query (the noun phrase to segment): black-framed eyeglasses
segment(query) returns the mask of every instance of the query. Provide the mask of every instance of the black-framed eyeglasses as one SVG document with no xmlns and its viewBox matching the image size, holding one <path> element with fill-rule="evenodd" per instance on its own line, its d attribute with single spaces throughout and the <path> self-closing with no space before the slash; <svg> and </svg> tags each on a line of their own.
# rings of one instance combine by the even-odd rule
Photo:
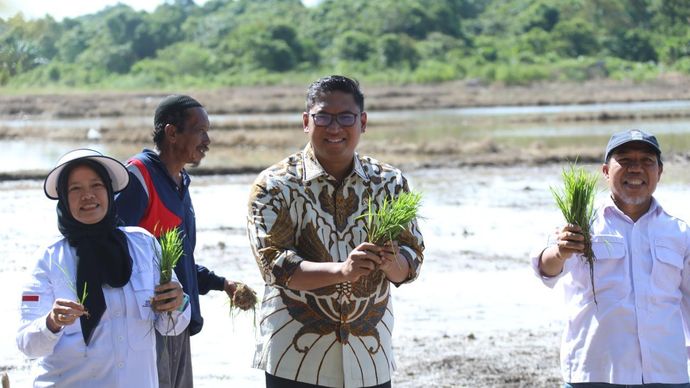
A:
<svg viewBox="0 0 690 388">
<path fill-rule="evenodd" d="M 317 113 L 311 114 L 311 116 L 316 126 L 323 126 L 325 127 L 331 125 L 334 118 L 339 125 L 343 127 L 349 127 L 355 125 L 358 114 L 350 112 L 344 112 L 336 114 L 332 114 L 324 112 Z"/>
</svg>

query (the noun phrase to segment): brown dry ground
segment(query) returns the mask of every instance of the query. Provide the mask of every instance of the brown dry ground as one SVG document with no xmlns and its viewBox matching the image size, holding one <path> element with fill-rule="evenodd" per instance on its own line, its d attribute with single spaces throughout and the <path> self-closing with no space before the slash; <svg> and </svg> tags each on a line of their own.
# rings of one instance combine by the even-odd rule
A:
<svg viewBox="0 0 690 388">
<path fill-rule="evenodd" d="M 429 85 L 383 86 L 362 87 L 366 97 L 367 109 L 372 111 L 513 105 L 589 104 L 590 103 L 690 99 L 690 79 L 686 76 L 671 74 L 657 80 L 643 83 L 628 81 L 596 80 L 579 83 L 540 83 L 528 86 L 484 85 L 478 82 L 460 81 Z M 14 92 L 0 94 L 0 117 L 28 115 L 53 118 L 146 116 L 151 115 L 160 99 L 170 93 L 160 92 L 83 92 L 20 94 Z M 210 90 L 187 90 L 182 92 L 191 95 L 204 103 L 211 114 L 300 112 L 303 108 L 306 86 L 258 86 Z"/>
<path fill-rule="evenodd" d="M 690 78 L 678 75 L 668 75 L 657 80 L 643 83 L 627 81 L 598 80 L 581 83 L 543 83 L 527 86 L 483 85 L 477 82 L 459 81 L 433 85 L 383 86 L 363 87 L 366 97 L 366 109 L 372 111 L 403 110 L 511 105 L 587 104 L 592 103 L 675 100 L 690 99 Z M 31 118 L 41 120 L 101 117 L 115 118 L 113 126 L 100 128 L 102 142 L 136 145 L 150 144 L 150 133 L 121 122 L 116 118 L 151 117 L 159 100 L 170 92 L 77 92 L 21 94 L 15 93 L 0 93 L 0 139 L 84 140 L 85 131 L 71 128 L 49 129 L 27 126 L 18 127 L 2 126 L 1 121 Z M 445 137 L 414 143 L 402 142 L 392 139 L 374 141 L 368 138 L 359 149 L 364 153 L 376 155 L 381 159 L 407 169 L 417 168 L 489 165 L 542 164 L 574 160 L 576 156 L 583 162 L 599 161 L 601 147 L 571 146 L 556 148 L 537 142 L 512 148 L 489 138 L 470 141 Z M 205 105 L 210 114 L 251 114 L 298 113 L 303 110 L 306 87 L 294 86 L 273 86 L 182 91 L 195 97 Z M 232 121 L 213 125 L 213 152 L 230 155 L 235 150 L 281 154 L 284 150 L 302 146 L 305 138 L 295 135 L 295 121 L 257 116 L 256 119 Z M 505 119 L 512 123 L 535 122 L 604 121 L 688 118 L 690 112 L 680 111 L 603 113 L 574 112 L 556 115 L 524 115 L 507 118 L 481 117 L 462 118 L 460 125 L 477 127 Z M 204 167 L 194 170 L 195 175 L 261 171 L 264 166 L 248 162 L 230 168 Z M 690 160 L 690 154 L 667 155 L 668 160 L 683 162 Z M 393 128 L 401 124 L 390 120 L 376 125 Z M 19 176 L 3 175 L 0 179 L 15 179 Z M 32 178 L 31 174 L 22 173 L 21 178 Z"/>
<path fill-rule="evenodd" d="M 469 333 L 463 337 L 448 336 L 431 338 L 417 337 L 412 342 L 401 345 L 404 350 L 396 353 L 398 368 L 393 380 L 394 386 L 401 388 L 415 388 L 424 386 L 437 387 L 449 387 L 484 388 L 494 387 L 517 388 L 559 387 L 562 383 L 559 371 L 559 334 L 554 331 L 540 331 L 528 330 L 520 331 L 494 333 L 487 335 Z"/>
</svg>

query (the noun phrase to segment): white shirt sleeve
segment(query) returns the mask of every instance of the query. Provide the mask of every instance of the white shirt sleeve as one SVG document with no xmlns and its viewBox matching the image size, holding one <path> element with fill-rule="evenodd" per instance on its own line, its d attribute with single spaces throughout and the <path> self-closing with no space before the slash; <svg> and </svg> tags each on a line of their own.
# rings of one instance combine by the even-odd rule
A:
<svg viewBox="0 0 690 388">
<path fill-rule="evenodd" d="M 530 253 L 531 267 L 535 276 L 539 278 L 546 286 L 550 288 L 554 288 L 559 279 L 564 275 L 565 271 L 565 266 L 560 274 L 552 277 L 544 276 L 541 272 L 539 267 L 539 263 L 542 253 L 549 246 L 536 248 Z"/>
<path fill-rule="evenodd" d="M 688 350 L 689 359 L 690 361 L 690 233 L 686 233 L 686 245 L 685 243 L 686 250 L 684 258 L 684 263 L 682 273 L 680 289 L 682 294 L 681 305 L 681 312 L 685 337 L 685 343 Z"/>
<path fill-rule="evenodd" d="M 31 280 L 22 288 L 22 298 L 20 310 L 21 317 L 16 339 L 19 350 L 30 357 L 41 357 L 52 353 L 54 348 L 62 334 L 62 329 L 57 333 L 53 333 L 47 328 L 46 319 L 53 305 L 55 299 L 53 282 L 50 276 L 49 266 L 53 249 L 47 249 L 44 254 L 43 258 L 38 262 L 31 275 Z"/>
</svg>

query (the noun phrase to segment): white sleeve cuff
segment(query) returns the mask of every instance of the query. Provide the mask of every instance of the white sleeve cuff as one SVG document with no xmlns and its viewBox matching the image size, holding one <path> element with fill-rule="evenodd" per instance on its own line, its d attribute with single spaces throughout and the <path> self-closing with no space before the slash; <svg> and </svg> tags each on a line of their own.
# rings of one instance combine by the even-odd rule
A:
<svg viewBox="0 0 690 388">
<path fill-rule="evenodd" d="M 554 288 L 557 282 L 563 275 L 564 271 L 553 277 L 545 276 L 540 272 L 539 263 L 540 259 L 543 252 L 547 247 L 544 247 L 533 250 L 530 255 L 531 259 L 531 267 L 535 276 L 539 278 L 546 286 L 550 288 Z"/>
</svg>

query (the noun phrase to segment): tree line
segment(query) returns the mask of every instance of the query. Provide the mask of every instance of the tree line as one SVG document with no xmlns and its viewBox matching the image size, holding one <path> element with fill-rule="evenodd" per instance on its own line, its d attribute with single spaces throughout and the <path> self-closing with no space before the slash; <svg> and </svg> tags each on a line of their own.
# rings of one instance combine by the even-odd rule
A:
<svg viewBox="0 0 690 388">
<path fill-rule="evenodd" d="M 153 12 L 137 11 L 122 3 L 89 15 L 57 21 L 50 17 L 27 21 L 21 14 L 0 21 L 0 85 L 6 88 L 129 88 L 194 87 L 302 83 L 324 74 L 341 73 L 380 83 L 428 83 L 467 79 L 488 83 L 525 84 L 537 81 L 579 81 L 600 78 L 645 80 L 666 72 L 690 73 L 690 1 L 678 0 L 325 0 L 313 7 L 305 7 L 300 0 L 211 0 L 200 6 L 192 0 L 171 0 L 157 7 Z"/>
</svg>

